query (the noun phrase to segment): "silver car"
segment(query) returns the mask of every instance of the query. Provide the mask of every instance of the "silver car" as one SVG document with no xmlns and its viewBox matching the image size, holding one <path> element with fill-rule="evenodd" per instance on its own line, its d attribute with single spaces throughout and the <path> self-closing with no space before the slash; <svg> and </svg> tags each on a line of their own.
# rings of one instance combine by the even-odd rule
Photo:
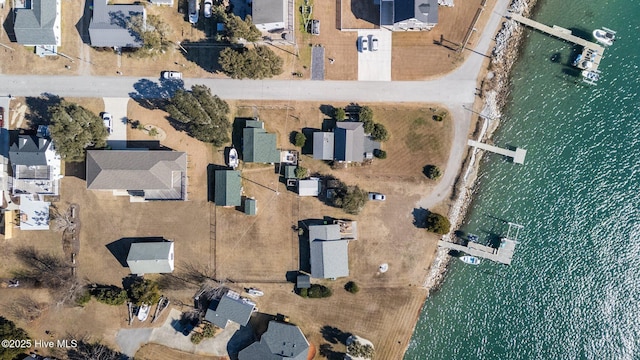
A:
<svg viewBox="0 0 640 360">
<path fill-rule="evenodd" d="M 368 196 L 369 200 L 374 201 L 385 201 L 386 199 L 385 195 L 380 193 L 373 192 L 369 192 Z"/>
<path fill-rule="evenodd" d="M 182 74 L 181 72 L 173 71 L 165 71 L 162 73 L 162 77 L 163 79 L 172 80 L 177 80 L 182 79 Z"/>
</svg>

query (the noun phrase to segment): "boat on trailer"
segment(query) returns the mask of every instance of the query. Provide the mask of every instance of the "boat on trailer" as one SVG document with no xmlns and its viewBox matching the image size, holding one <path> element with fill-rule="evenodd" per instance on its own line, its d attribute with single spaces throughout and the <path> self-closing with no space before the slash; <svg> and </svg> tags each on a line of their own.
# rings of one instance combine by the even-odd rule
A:
<svg viewBox="0 0 640 360">
<path fill-rule="evenodd" d="M 604 45 L 608 46 L 612 45 L 614 41 L 616 36 L 616 32 L 610 29 L 606 28 L 602 27 L 604 28 L 594 30 L 593 33 L 594 38 L 600 43 Z"/>
<path fill-rule="evenodd" d="M 480 259 L 474 256 L 466 255 L 461 257 L 460 256 L 460 260 L 467 264 L 474 265 L 479 265 L 480 263 Z"/>
<path fill-rule="evenodd" d="M 237 151 L 235 148 L 231 148 L 229 151 L 228 160 L 228 166 L 234 168 L 234 169 L 238 166 L 239 160 Z"/>
<path fill-rule="evenodd" d="M 139 320 L 143 322 L 147 319 L 150 312 L 150 306 L 144 303 L 143 303 L 139 309 L 138 311 L 138 315 L 137 316 Z"/>
</svg>

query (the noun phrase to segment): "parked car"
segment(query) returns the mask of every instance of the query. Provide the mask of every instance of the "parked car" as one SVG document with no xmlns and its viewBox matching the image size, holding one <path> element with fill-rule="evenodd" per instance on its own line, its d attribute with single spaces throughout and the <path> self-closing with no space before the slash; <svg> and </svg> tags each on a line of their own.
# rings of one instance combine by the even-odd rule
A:
<svg viewBox="0 0 640 360">
<path fill-rule="evenodd" d="M 103 122 L 105 127 L 107 128 L 107 132 L 110 134 L 113 130 L 112 125 L 112 116 L 110 113 L 106 112 L 105 111 L 102 115 Z"/>
<path fill-rule="evenodd" d="M 0 127 L 3 127 L 4 125 L 4 108 L 2 107 L 0 107 Z"/>
<path fill-rule="evenodd" d="M 385 195 L 384 195 L 380 193 L 373 192 L 369 192 L 368 199 L 374 201 L 385 201 L 386 199 Z"/>
<path fill-rule="evenodd" d="M 311 23 L 311 31 L 312 35 L 320 35 L 320 20 L 313 19 Z"/>
<path fill-rule="evenodd" d="M 212 15 L 212 0 L 205 0 L 204 3 L 204 14 L 205 18 L 210 18 Z"/>
<path fill-rule="evenodd" d="M 165 71 L 162 73 L 162 77 L 163 79 L 172 80 L 177 80 L 182 79 L 182 74 L 181 72 L 173 71 Z"/>
<path fill-rule="evenodd" d="M 360 51 L 363 52 L 368 50 L 368 37 L 364 36 L 363 36 L 361 37 L 360 38 L 359 44 L 360 46 Z"/>
<path fill-rule="evenodd" d="M 189 0 L 189 22 L 193 24 L 197 24 L 198 22 L 200 6 L 199 0 Z"/>
<path fill-rule="evenodd" d="M 378 49 L 378 38 L 377 38 L 374 36 L 372 36 L 371 39 L 371 45 L 370 47 L 371 51 L 377 51 Z"/>
</svg>

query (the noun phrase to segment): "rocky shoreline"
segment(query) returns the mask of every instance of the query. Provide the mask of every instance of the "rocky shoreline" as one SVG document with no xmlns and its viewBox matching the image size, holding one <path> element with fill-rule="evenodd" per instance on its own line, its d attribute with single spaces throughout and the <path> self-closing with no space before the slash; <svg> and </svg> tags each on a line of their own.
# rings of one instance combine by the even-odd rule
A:
<svg viewBox="0 0 640 360">
<path fill-rule="evenodd" d="M 477 141 L 490 139 L 499 125 L 501 115 L 510 91 L 509 80 L 512 68 L 517 59 L 519 50 L 523 40 L 522 35 L 522 27 L 513 21 L 508 19 L 503 22 L 502 27 L 495 37 L 496 42 L 482 91 L 484 95 L 483 102 L 482 118 L 479 123 Z M 442 240 L 451 241 L 455 236 L 455 232 L 461 225 L 464 220 L 473 198 L 482 153 L 473 147 L 469 153 L 463 164 L 455 191 L 456 198 L 449 211 L 448 216 L 452 225 L 452 229 L 449 234 L 443 236 Z M 450 258 L 448 249 L 438 248 L 436 256 L 423 285 L 430 294 L 439 288 L 445 276 Z M 513 0 L 509 7 L 510 12 L 520 13 L 527 16 L 535 6 L 537 0 Z"/>
</svg>

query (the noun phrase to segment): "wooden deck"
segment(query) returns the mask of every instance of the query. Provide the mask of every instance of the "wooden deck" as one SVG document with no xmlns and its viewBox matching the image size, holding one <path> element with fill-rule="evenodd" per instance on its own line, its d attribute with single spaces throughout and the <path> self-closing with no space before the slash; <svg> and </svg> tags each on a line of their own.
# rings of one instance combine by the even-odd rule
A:
<svg viewBox="0 0 640 360">
<path fill-rule="evenodd" d="M 468 140 L 468 145 L 474 147 L 484 150 L 489 151 L 505 156 L 513 158 L 514 163 L 523 164 L 526 154 L 526 150 L 517 147 L 515 151 L 497 147 L 483 143 L 472 140 Z"/>
<path fill-rule="evenodd" d="M 495 248 L 472 242 L 469 242 L 467 246 L 465 246 L 441 240 L 438 242 L 438 246 L 441 247 L 459 251 L 474 256 L 486 259 L 507 265 L 511 264 L 516 242 L 507 238 L 503 238 L 499 248 Z"/>
<path fill-rule="evenodd" d="M 515 13 L 508 13 L 506 17 L 525 25 L 540 31 L 559 38 L 581 46 L 583 47 L 582 58 L 587 60 L 592 59 L 592 67 L 586 67 L 582 61 L 576 65 L 577 67 L 583 70 L 587 70 L 596 71 L 603 56 L 605 48 L 599 44 L 583 39 L 572 34 L 571 30 L 560 27 L 555 25 L 551 27 L 527 18 Z"/>
</svg>

